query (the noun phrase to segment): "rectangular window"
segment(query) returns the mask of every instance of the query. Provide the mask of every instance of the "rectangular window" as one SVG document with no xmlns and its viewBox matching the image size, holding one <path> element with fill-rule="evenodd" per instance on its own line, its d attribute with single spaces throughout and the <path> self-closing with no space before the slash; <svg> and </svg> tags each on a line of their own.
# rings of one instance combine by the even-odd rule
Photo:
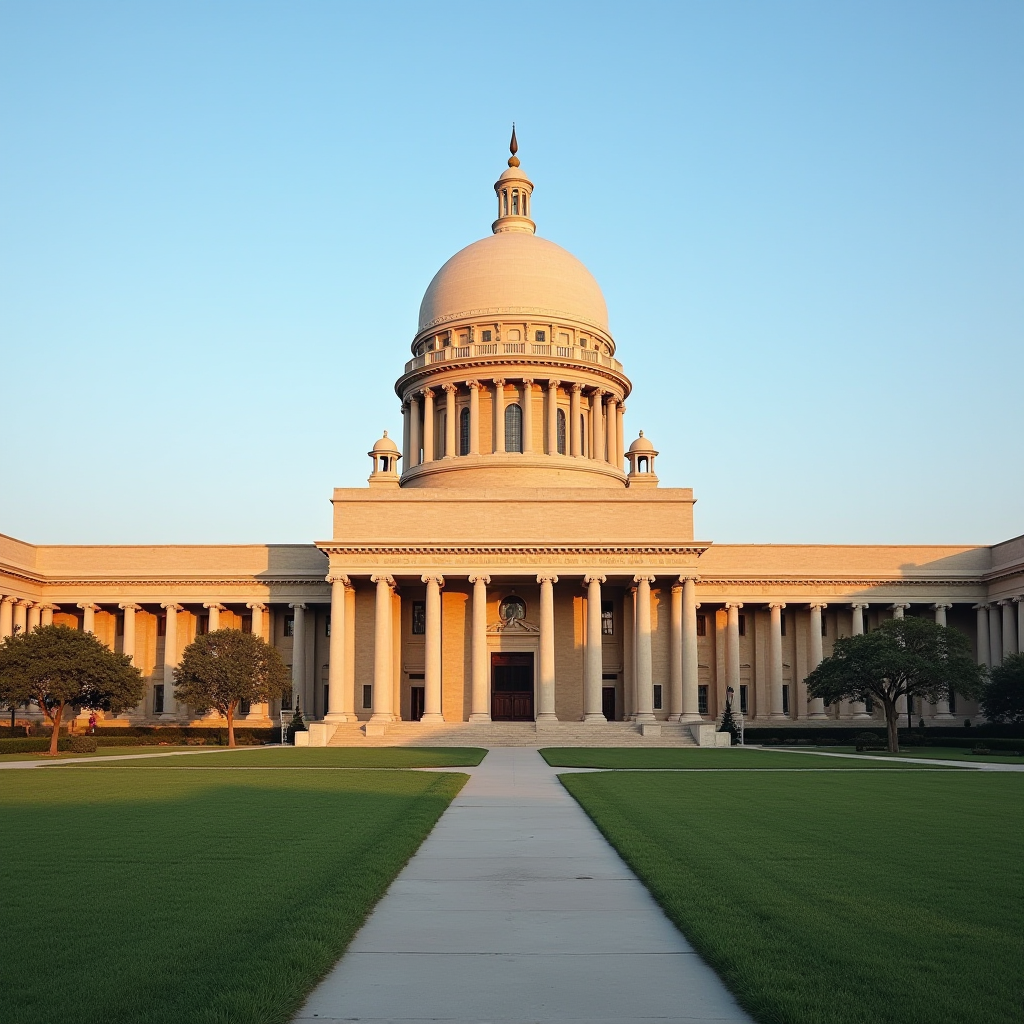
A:
<svg viewBox="0 0 1024 1024">
<path fill-rule="evenodd" d="M 282 696 L 281 701 L 281 707 L 282 711 L 289 711 L 293 710 L 292 701 L 292 692 L 289 688 Z"/>
<path fill-rule="evenodd" d="M 492 334 L 491 330 L 483 330 L 481 333 L 481 341 L 484 343 L 490 343 L 492 339 Z"/>
<path fill-rule="evenodd" d="M 243 615 L 241 618 L 241 631 L 247 633 L 252 633 L 252 614 L 248 615 Z"/>
<path fill-rule="evenodd" d="M 784 612 L 780 614 L 781 636 L 786 636 L 786 615 Z"/>
<path fill-rule="evenodd" d="M 868 714 L 872 714 L 874 710 L 874 704 L 872 696 L 867 696 L 865 702 L 865 709 Z"/>
<path fill-rule="evenodd" d="M 601 678 L 605 681 L 617 681 L 618 677 L 617 673 L 603 673 Z"/>
<path fill-rule="evenodd" d="M 821 620 L 821 636 L 825 638 L 828 634 L 827 621 L 827 617 L 822 613 Z"/>
<path fill-rule="evenodd" d="M 425 635 L 425 601 L 412 601 L 412 635 Z"/>
<path fill-rule="evenodd" d="M 740 687 L 740 696 L 739 694 L 740 710 L 741 714 L 746 715 L 748 714 L 748 684 L 741 684 Z"/>
<path fill-rule="evenodd" d="M 362 709 L 372 709 L 372 684 L 364 684 L 362 690 Z"/>
<path fill-rule="evenodd" d="M 251 711 L 251 702 L 247 700 L 239 700 L 238 711 L 240 715 L 248 715 Z"/>
<path fill-rule="evenodd" d="M 159 714 L 164 712 L 164 684 L 156 684 L 153 688 L 153 710 L 154 714 Z"/>
<path fill-rule="evenodd" d="M 283 635 L 286 637 L 294 637 L 294 615 L 289 615 L 284 618 Z"/>
<path fill-rule="evenodd" d="M 953 691 L 949 691 L 949 710 L 951 714 L 956 714 L 957 710 L 957 694 Z"/>
<path fill-rule="evenodd" d="M 157 615 L 157 637 L 163 637 L 166 635 L 166 613 L 163 612 Z"/>
<path fill-rule="evenodd" d="M 788 715 L 790 710 L 789 703 L 789 684 L 783 684 L 782 691 L 782 696 L 783 714 Z"/>
<path fill-rule="evenodd" d="M 122 612 L 116 615 L 116 625 L 115 627 L 117 636 L 124 636 L 124 613 Z"/>
<path fill-rule="evenodd" d="M 709 712 L 708 709 L 708 685 L 698 685 L 698 713 L 702 716 L 707 716 Z"/>
<path fill-rule="evenodd" d="M 740 613 L 738 617 L 738 636 L 745 636 L 746 632 L 745 614 Z"/>
<path fill-rule="evenodd" d="M 205 615 L 196 617 L 196 636 L 206 635 L 209 631 L 209 617 Z"/>
<path fill-rule="evenodd" d="M 329 614 L 325 620 L 325 636 L 330 638 L 331 634 L 331 620 Z"/>
<path fill-rule="evenodd" d="M 546 340 L 546 332 L 542 330 L 535 331 L 535 341 L 539 343 L 544 343 Z"/>
<path fill-rule="evenodd" d="M 706 620 L 706 616 L 702 614 L 698 614 L 696 617 L 696 622 L 697 636 L 702 637 L 706 636 L 706 631 L 707 625 Z"/>
<path fill-rule="evenodd" d="M 614 635 L 614 609 L 613 602 L 609 601 L 601 601 L 601 613 L 602 635 Z"/>
<path fill-rule="evenodd" d="M 654 691 L 653 702 L 654 710 L 662 710 L 663 706 L 663 688 L 662 684 L 654 684 L 653 691 Z"/>
</svg>

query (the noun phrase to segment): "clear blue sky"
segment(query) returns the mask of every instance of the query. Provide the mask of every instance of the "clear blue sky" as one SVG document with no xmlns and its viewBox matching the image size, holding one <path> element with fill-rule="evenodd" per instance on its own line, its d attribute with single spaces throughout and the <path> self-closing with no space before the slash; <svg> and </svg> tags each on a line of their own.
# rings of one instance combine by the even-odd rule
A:
<svg viewBox="0 0 1024 1024">
<path fill-rule="evenodd" d="M 529 3 L 123 2 L 8 0 L 0 8 L 0 421 L 0 532 L 39 542 L 305 542 L 330 536 L 330 489 L 364 484 L 372 440 L 402 426 L 393 385 L 408 354 L 420 298 L 433 273 L 452 253 L 488 232 L 511 120 L 518 122 L 522 163 L 535 182 L 538 231 L 582 258 L 604 288 L 621 358 L 633 382 L 626 432 L 643 428 L 659 447 L 662 485 L 695 488 L 698 537 L 721 542 L 993 542 L 1024 531 L 1024 9 L 1017 0 L 804 2 Z"/>
</svg>

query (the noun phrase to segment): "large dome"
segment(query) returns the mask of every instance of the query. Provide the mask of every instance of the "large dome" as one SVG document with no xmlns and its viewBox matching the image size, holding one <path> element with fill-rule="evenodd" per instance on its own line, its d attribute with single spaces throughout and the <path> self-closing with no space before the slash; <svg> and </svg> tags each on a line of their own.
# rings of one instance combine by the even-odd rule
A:
<svg viewBox="0 0 1024 1024">
<path fill-rule="evenodd" d="M 596 280 L 578 259 L 556 244 L 531 233 L 515 231 L 502 231 L 467 246 L 447 261 L 434 277 L 424 294 L 419 313 L 419 332 L 459 318 L 523 313 L 535 318 L 548 316 L 580 322 L 608 332 L 608 320 L 606 303 Z"/>
</svg>

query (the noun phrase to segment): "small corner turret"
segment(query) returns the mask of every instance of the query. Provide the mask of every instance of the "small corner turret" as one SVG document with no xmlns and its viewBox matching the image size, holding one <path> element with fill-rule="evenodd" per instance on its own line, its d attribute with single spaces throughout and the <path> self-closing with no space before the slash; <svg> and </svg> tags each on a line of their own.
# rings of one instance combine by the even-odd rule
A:
<svg viewBox="0 0 1024 1024">
<path fill-rule="evenodd" d="M 631 488 L 638 487 L 657 487 L 659 482 L 654 470 L 655 457 L 659 454 L 641 429 L 638 437 L 630 446 L 626 454 L 629 464 L 629 469 L 627 477 L 627 486 Z"/>
<path fill-rule="evenodd" d="M 498 203 L 498 218 L 492 225 L 492 232 L 496 234 L 504 232 L 526 232 L 532 234 L 536 234 L 536 223 L 529 217 L 533 188 L 533 184 L 520 167 L 520 162 L 517 156 L 518 146 L 513 122 L 508 169 L 502 173 L 494 187 Z"/>
<path fill-rule="evenodd" d="M 372 459 L 373 467 L 367 482 L 372 486 L 399 486 L 398 461 L 402 456 L 397 446 L 385 430 L 382 437 L 374 443 L 373 447 L 367 454 Z"/>
</svg>

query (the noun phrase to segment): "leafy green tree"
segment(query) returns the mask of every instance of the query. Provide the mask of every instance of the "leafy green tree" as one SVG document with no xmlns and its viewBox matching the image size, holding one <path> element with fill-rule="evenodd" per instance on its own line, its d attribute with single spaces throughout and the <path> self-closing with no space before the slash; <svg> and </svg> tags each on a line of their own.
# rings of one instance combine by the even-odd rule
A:
<svg viewBox="0 0 1024 1024">
<path fill-rule="evenodd" d="M 50 755 L 56 755 L 60 728 L 66 708 L 109 711 L 116 714 L 136 706 L 143 697 L 144 685 L 142 676 L 129 657 L 111 651 L 92 634 L 57 625 L 51 625 L 6 637 L 0 647 L 0 701 L 10 706 L 33 700 L 38 704 L 52 725 Z"/>
<path fill-rule="evenodd" d="M 198 637 L 185 650 L 179 665 L 175 670 L 175 699 L 191 706 L 201 715 L 214 708 L 227 718 L 229 746 L 235 747 L 234 718 L 237 707 L 243 701 L 258 703 L 280 697 L 291 688 L 290 676 L 278 652 L 259 636 L 231 629 L 221 629 Z"/>
<path fill-rule="evenodd" d="M 1015 724 L 1024 724 L 1024 653 L 1006 657 L 1001 665 L 990 670 L 989 681 L 982 694 L 981 701 L 981 708 L 986 717 L 994 721 Z"/>
<path fill-rule="evenodd" d="M 807 678 L 808 695 L 833 703 L 843 700 L 864 701 L 870 698 L 884 708 L 887 726 L 888 750 L 894 753 L 899 751 L 897 701 L 901 697 L 920 697 L 932 702 L 947 698 L 952 690 L 970 698 L 981 693 L 984 683 L 984 671 L 975 663 L 969 638 L 955 629 L 939 625 L 928 619 L 909 617 L 884 621 L 880 628 L 869 633 L 836 639 L 832 655 L 824 659 Z"/>
</svg>

